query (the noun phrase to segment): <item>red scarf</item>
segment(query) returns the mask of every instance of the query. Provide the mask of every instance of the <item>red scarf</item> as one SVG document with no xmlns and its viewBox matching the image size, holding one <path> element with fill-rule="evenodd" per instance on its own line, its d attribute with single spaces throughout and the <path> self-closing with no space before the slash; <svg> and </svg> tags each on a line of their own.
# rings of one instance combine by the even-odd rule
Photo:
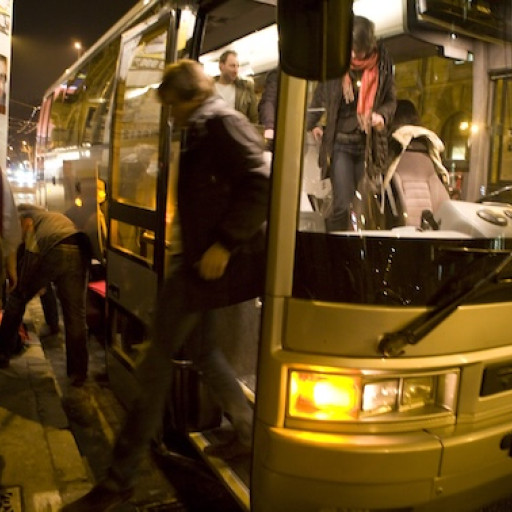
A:
<svg viewBox="0 0 512 512">
<path fill-rule="evenodd" d="M 376 51 L 366 59 L 361 59 L 351 58 L 351 70 L 362 70 L 361 86 L 359 92 L 357 108 L 358 119 L 361 127 L 367 133 L 371 125 L 370 126 L 371 115 L 377 91 L 379 79 L 378 65 L 378 54 Z M 342 84 L 343 96 L 346 103 L 352 102 L 355 98 L 351 79 L 349 73 L 346 73 L 342 79 Z"/>
</svg>

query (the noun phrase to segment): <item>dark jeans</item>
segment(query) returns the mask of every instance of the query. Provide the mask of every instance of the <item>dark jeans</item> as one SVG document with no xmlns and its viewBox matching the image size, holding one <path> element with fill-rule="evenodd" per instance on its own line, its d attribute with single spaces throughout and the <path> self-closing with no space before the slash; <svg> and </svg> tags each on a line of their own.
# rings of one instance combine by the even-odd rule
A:
<svg viewBox="0 0 512 512">
<path fill-rule="evenodd" d="M 185 303 L 187 276 L 178 269 L 175 273 L 164 285 L 158 301 L 155 319 L 153 338 L 137 370 L 139 391 L 114 448 L 113 458 L 106 484 L 116 490 L 124 490 L 132 485 L 141 459 L 148 447 L 150 441 L 160 428 L 166 399 L 170 390 L 172 359 L 178 357 L 185 343 L 190 351 L 193 361 L 200 371 L 202 378 L 215 394 L 234 427 L 240 440 L 245 443 L 250 444 L 252 436 L 252 411 L 230 365 L 212 337 L 207 335 L 211 330 L 207 328 L 216 310 L 190 310 Z M 194 330 L 200 326 L 205 336 L 193 336 Z"/>
<path fill-rule="evenodd" d="M 62 309 L 65 332 L 67 367 L 67 375 L 84 379 L 87 375 L 88 363 L 86 314 L 87 262 L 77 245 L 59 244 L 53 248 L 37 263 L 27 268 L 27 264 L 32 256 L 24 258 L 18 285 L 8 297 L 0 326 L 0 353 L 10 356 L 16 344 L 17 329 L 22 321 L 26 305 L 36 294 L 50 282 L 54 283 Z"/>
<path fill-rule="evenodd" d="M 52 284 L 49 283 L 45 286 L 46 292 L 40 296 L 41 305 L 43 309 L 45 321 L 52 329 L 57 329 L 59 320 L 58 313 L 58 307 L 55 292 Z M 25 255 L 25 244 L 23 243 L 18 247 L 17 254 L 17 268 L 20 269 L 22 268 L 24 253 Z M 4 303 L 6 298 L 4 297 Z"/>
<path fill-rule="evenodd" d="M 47 325 L 51 328 L 55 330 L 58 328 L 59 321 L 57 299 L 53 287 L 52 283 L 48 283 L 46 287 L 46 292 L 40 296 L 40 301 L 43 309 L 45 321 Z"/>
<path fill-rule="evenodd" d="M 350 207 L 359 182 L 362 179 L 364 171 L 364 146 L 335 143 L 334 146 L 330 170 L 330 177 L 332 185 L 333 201 L 333 211 L 331 217 L 326 221 L 327 231 L 346 230 L 349 228 L 350 216 Z"/>
</svg>

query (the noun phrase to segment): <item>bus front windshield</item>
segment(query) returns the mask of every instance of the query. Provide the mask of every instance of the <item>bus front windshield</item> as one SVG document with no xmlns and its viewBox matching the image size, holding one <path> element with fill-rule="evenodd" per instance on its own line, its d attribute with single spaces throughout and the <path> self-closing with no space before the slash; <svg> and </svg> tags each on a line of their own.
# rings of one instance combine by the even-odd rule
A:
<svg viewBox="0 0 512 512">
<path fill-rule="evenodd" d="M 461 113 L 457 104 L 451 109 L 436 105 L 435 110 L 442 113 L 437 126 L 428 126 L 433 108 L 433 96 L 410 98 L 409 82 L 414 80 L 414 73 L 426 67 L 436 71 L 444 70 L 447 84 L 455 91 L 461 85 L 452 81 L 455 63 L 447 59 L 432 57 L 395 66 L 398 112 L 404 105 L 415 110 L 419 118 L 413 122 L 389 127 L 386 134 L 387 156 L 384 166 L 375 157 L 376 135 L 374 129 L 367 135 L 345 115 L 339 100 L 333 111 L 333 89 L 343 90 L 343 80 L 309 84 L 305 124 L 304 147 L 292 295 L 298 299 L 386 306 L 437 306 L 455 301 L 468 294 L 468 301 L 483 302 L 507 300 L 505 277 L 512 272 L 507 259 L 512 246 L 512 206 L 505 203 L 472 202 L 464 200 L 463 180 L 467 179 L 468 139 L 458 133 L 450 134 L 449 127 Z M 471 84 L 471 63 L 466 63 L 466 70 L 458 67 L 459 79 L 466 73 Z M 441 138 L 436 131 L 445 139 L 435 160 L 433 148 Z M 477 288 L 479 293 L 468 293 Z"/>
</svg>

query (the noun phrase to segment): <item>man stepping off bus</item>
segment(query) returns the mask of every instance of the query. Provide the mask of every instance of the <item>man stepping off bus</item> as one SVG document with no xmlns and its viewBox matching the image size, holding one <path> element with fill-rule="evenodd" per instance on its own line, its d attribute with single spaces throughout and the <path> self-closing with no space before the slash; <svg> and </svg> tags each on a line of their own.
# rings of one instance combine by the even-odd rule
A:
<svg viewBox="0 0 512 512">
<path fill-rule="evenodd" d="M 69 512 L 88 512 L 103 511 L 130 498 L 138 465 L 160 425 L 171 380 L 171 364 L 186 343 L 188 348 L 194 341 L 193 331 L 215 314 L 213 310 L 255 298 L 263 292 L 265 257 L 265 229 L 269 190 L 269 168 L 263 157 L 263 141 L 246 117 L 228 106 L 216 95 L 213 81 L 196 61 L 182 60 L 167 67 L 158 91 L 161 102 L 169 107 L 175 126 L 186 131 L 180 157 L 180 172 L 178 186 L 178 203 L 183 253 L 176 258 L 173 274 L 164 284 L 158 301 L 152 341 L 137 370 L 139 391 L 115 445 L 111 464 L 106 478 L 83 497 L 62 510 Z M 229 458 L 250 454 L 252 439 L 252 410 L 228 362 L 212 339 L 192 349 L 194 362 L 201 372 L 203 379 L 212 389 L 232 424 L 236 435 L 230 443 L 212 447 L 208 455 Z"/>
</svg>

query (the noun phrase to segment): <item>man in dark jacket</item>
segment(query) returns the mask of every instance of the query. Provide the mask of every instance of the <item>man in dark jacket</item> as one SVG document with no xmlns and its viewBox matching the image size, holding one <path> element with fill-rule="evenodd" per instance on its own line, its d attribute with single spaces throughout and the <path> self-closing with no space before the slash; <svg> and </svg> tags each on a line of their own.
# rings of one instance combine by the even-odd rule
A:
<svg viewBox="0 0 512 512">
<path fill-rule="evenodd" d="M 263 147 L 260 136 L 243 115 L 228 107 L 224 101 L 215 95 L 213 81 L 204 72 L 200 64 L 190 60 L 182 60 L 166 68 L 159 92 L 162 103 L 169 106 L 174 126 L 186 130 L 180 157 L 180 172 L 178 186 L 178 205 L 183 251 L 174 263 L 174 272 L 165 283 L 158 301 L 152 342 L 137 370 L 139 392 L 116 443 L 107 477 L 82 498 L 64 508 L 66 512 L 100 512 L 129 499 L 139 462 L 161 422 L 165 401 L 171 382 L 171 363 L 185 344 L 192 349 L 193 359 L 206 383 L 212 388 L 233 425 L 236 436 L 232 442 L 211 451 L 210 455 L 229 458 L 250 453 L 252 437 L 252 410 L 225 357 L 212 339 L 191 348 L 195 340 L 192 334 L 198 325 L 208 321 L 213 309 L 239 303 L 261 294 L 264 277 L 265 224 L 267 212 L 269 185 L 269 169 L 263 157 Z"/>
<path fill-rule="evenodd" d="M 273 143 L 275 127 L 275 120 L 277 112 L 277 107 L 278 85 L 280 68 L 278 67 L 269 71 L 266 77 L 264 88 L 258 107 L 259 118 L 259 122 L 264 128 L 264 137 L 266 141 L 267 148 L 272 151 L 273 147 Z"/>
<path fill-rule="evenodd" d="M 373 23 L 366 18 L 354 15 L 351 64 L 349 70 L 342 78 L 320 83 L 315 90 L 307 121 L 307 129 L 311 131 L 316 141 L 321 142 L 319 160 L 323 178 L 330 177 L 333 193 L 333 214 L 327 221 L 328 231 L 349 229 L 349 218 L 350 208 L 358 184 L 363 177 L 365 166 L 370 174 L 384 173 L 387 160 L 387 129 L 393 117 L 396 106 L 396 95 L 393 72 L 392 62 L 385 48 L 376 42 Z M 325 130 L 322 124 L 324 111 L 326 119 Z"/>
<path fill-rule="evenodd" d="M 18 271 L 18 282 L 16 287 L 8 297 L 0 326 L 0 367 L 7 367 L 16 342 L 17 332 L 28 302 L 52 281 L 55 285 L 62 308 L 64 321 L 67 365 L 67 374 L 72 385 L 81 386 L 87 377 L 88 363 L 86 313 L 86 300 L 87 272 L 90 253 L 86 235 L 78 231 L 70 219 L 60 213 L 47 211 L 35 205 L 24 204 L 18 206 L 25 248 Z"/>
</svg>

